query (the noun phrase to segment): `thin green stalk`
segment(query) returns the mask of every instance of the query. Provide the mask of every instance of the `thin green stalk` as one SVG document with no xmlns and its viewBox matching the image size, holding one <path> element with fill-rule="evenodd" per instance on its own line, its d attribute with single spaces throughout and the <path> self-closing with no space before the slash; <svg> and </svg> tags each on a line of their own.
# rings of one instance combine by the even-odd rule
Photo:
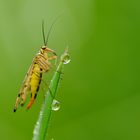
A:
<svg viewBox="0 0 140 140">
<path fill-rule="evenodd" d="M 51 118 L 52 107 L 53 99 L 55 98 L 58 85 L 62 71 L 63 64 L 67 64 L 70 60 L 69 59 L 68 50 L 66 50 L 62 56 L 56 71 L 54 74 L 54 75 L 52 79 L 49 86 L 49 90 L 46 92 L 45 96 L 45 100 L 43 104 L 40 112 L 39 117 L 36 124 L 33 134 L 33 140 L 45 140 L 47 134 L 47 130 L 49 126 L 50 116 Z"/>
</svg>

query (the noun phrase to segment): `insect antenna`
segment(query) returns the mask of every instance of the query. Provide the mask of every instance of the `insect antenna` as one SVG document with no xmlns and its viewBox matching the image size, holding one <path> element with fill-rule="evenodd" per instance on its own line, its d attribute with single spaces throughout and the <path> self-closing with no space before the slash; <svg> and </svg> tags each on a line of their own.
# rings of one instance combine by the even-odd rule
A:
<svg viewBox="0 0 140 140">
<path fill-rule="evenodd" d="M 45 34 L 44 27 L 44 20 L 42 20 L 42 32 L 44 45 L 46 46 Z"/>
<path fill-rule="evenodd" d="M 53 27 L 53 26 L 59 18 L 61 16 L 57 16 L 59 17 L 56 17 L 52 23 L 52 25 L 51 25 L 47 34 L 46 41 L 45 40 L 45 45 L 47 45 L 50 34 Z"/>
</svg>

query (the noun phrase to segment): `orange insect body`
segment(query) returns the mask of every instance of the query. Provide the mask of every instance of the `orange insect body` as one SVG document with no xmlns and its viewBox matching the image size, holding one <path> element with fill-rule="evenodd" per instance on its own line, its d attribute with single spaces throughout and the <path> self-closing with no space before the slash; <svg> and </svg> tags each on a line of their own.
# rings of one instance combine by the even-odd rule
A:
<svg viewBox="0 0 140 140">
<path fill-rule="evenodd" d="M 33 60 L 33 62 L 26 75 L 24 81 L 17 98 L 16 101 L 14 109 L 14 113 L 16 111 L 19 105 L 20 103 L 20 105 L 24 105 L 25 101 L 26 101 L 26 97 L 29 91 L 30 93 L 31 91 L 31 98 L 29 104 L 27 105 L 27 109 L 29 109 L 32 105 L 33 104 L 38 92 L 39 88 L 42 78 L 42 74 L 48 71 L 49 71 L 49 70 L 51 66 L 51 62 L 50 64 L 49 60 L 56 59 L 56 53 L 52 50 L 45 46 L 42 46 L 39 52 Z M 52 56 L 48 57 L 48 54 L 49 52 L 55 54 Z"/>
<path fill-rule="evenodd" d="M 32 105 L 34 102 L 37 95 L 42 78 L 42 74 L 48 72 L 51 66 L 50 60 L 58 58 L 57 57 L 55 51 L 52 50 L 47 47 L 48 39 L 50 34 L 51 28 L 52 30 L 53 25 L 56 21 L 56 19 L 55 19 L 50 28 L 47 36 L 45 40 L 44 26 L 44 22 L 42 22 L 42 31 L 44 43 L 44 46 L 42 46 L 37 54 L 33 60 L 33 61 L 26 75 L 22 85 L 19 93 L 16 99 L 16 102 L 14 108 L 14 112 L 16 111 L 19 105 L 24 105 L 27 96 L 30 91 L 31 95 L 30 101 L 27 106 L 27 109 L 29 109 Z M 54 54 L 50 56 L 49 57 L 49 53 Z"/>
</svg>

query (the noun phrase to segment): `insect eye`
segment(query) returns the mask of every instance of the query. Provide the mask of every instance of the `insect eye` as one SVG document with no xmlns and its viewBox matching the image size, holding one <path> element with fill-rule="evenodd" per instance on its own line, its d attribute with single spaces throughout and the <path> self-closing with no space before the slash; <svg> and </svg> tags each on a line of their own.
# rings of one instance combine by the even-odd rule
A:
<svg viewBox="0 0 140 140">
<path fill-rule="evenodd" d="M 42 46 L 41 49 L 45 50 L 46 48 L 46 46 Z"/>
</svg>

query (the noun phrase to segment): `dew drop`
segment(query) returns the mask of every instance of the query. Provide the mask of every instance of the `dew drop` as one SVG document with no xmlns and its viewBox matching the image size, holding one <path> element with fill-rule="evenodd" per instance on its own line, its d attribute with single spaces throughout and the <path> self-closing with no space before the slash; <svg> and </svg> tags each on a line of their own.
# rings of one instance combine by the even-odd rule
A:
<svg viewBox="0 0 140 140">
<path fill-rule="evenodd" d="M 67 64 L 71 61 L 70 56 L 69 54 L 65 54 L 64 58 L 63 59 L 63 63 L 66 64 Z"/>
<path fill-rule="evenodd" d="M 63 64 L 67 64 L 71 61 L 70 56 L 67 51 L 61 56 L 62 63 L 63 61 Z"/>
<path fill-rule="evenodd" d="M 40 118 L 36 123 L 33 133 L 34 135 L 34 139 L 32 140 L 36 140 L 36 138 L 39 134 L 40 124 L 40 120 L 41 120 L 43 116 L 43 112 L 41 110 L 40 114 Z"/>
<path fill-rule="evenodd" d="M 54 99 L 52 103 L 52 110 L 54 111 L 58 111 L 60 108 L 60 102 L 58 102 L 58 101 Z"/>
<path fill-rule="evenodd" d="M 33 134 L 37 136 L 38 134 L 39 127 L 39 123 L 38 120 L 35 126 L 35 130 L 34 128 Z"/>
</svg>

